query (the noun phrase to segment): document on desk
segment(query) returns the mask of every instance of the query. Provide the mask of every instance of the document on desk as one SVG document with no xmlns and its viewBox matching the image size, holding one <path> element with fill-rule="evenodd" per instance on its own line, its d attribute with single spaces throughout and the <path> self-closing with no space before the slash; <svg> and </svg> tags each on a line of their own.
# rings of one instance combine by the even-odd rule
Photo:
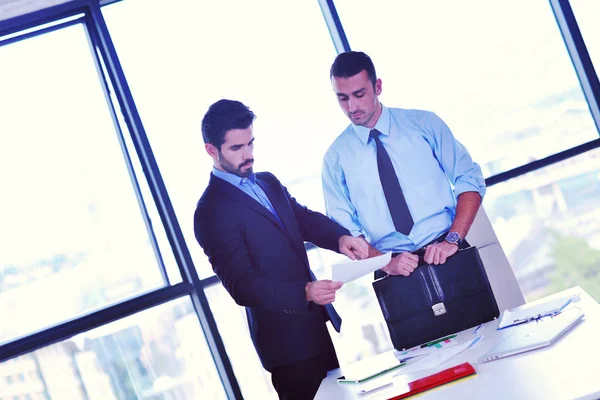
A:
<svg viewBox="0 0 600 400">
<path fill-rule="evenodd" d="M 511 310 L 506 310 L 502 313 L 500 322 L 498 328 L 498 330 L 530 321 L 530 320 L 555 314 L 561 312 L 570 304 L 579 301 L 579 295 L 574 295 L 557 299 L 551 301 L 528 307 L 527 305 Z"/>
<path fill-rule="evenodd" d="M 339 263 L 332 265 L 332 281 L 347 283 L 359 278 L 369 273 L 371 273 L 387 265 L 391 259 L 391 251 L 382 255 L 363 260 L 354 261 Z"/>
<path fill-rule="evenodd" d="M 443 349 L 460 344 L 456 339 L 449 339 L 441 342 L 436 346 L 423 346 L 425 347 L 418 346 L 414 348 L 407 350 L 394 350 L 396 356 L 400 359 L 407 359 L 427 355 L 434 352 L 438 352 Z"/>
<path fill-rule="evenodd" d="M 433 368 L 459 354 L 467 349 L 476 345 L 483 337 L 479 336 L 462 344 L 450 347 L 443 350 L 435 351 L 411 363 L 410 362 L 398 373 L 393 376 L 396 376 L 405 374 L 432 368 Z"/>
</svg>

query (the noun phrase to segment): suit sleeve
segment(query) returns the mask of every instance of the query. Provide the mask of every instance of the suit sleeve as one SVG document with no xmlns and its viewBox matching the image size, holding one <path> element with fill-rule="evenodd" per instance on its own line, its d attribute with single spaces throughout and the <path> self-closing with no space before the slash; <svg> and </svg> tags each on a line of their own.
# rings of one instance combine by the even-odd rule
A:
<svg viewBox="0 0 600 400">
<path fill-rule="evenodd" d="M 275 179 L 282 189 L 287 199 L 293 210 L 302 235 L 302 240 L 310 242 L 319 247 L 328 249 L 339 253 L 339 238 L 344 235 L 350 235 L 350 232 L 339 224 L 321 213 L 311 210 L 297 202 L 295 198 L 291 196 L 286 187 L 281 184 L 272 174 L 271 176 Z"/>
<path fill-rule="evenodd" d="M 237 304 L 242 306 L 289 313 L 308 312 L 305 290 L 306 281 L 276 281 L 257 274 L 240 229 L 237 225 L 236 221 L 229 216 L 220 216 L 216 210 L 205 207 L 199 206 L 194 217 L 194 229 L 197 240 L 208 257 L 214 271 Z"/>
</svg>

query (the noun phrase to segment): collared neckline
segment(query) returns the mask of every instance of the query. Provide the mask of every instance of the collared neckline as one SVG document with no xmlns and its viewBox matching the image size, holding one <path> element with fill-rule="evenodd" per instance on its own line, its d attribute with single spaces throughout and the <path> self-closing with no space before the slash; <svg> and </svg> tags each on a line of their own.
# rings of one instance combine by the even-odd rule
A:
<svg viewBox="0 0 600 400">
<path fill-rule="evenodd" d="M 254 184 L 255 182 L 255 173 L 250 174 L 249 176 L 245 178 L 225 171 L 222 171 L 214 167 L 213 166 L 212 174 L 219 178 L 220 178 L 236 186 L 245 184 L 249 181 Z"/>
<path fill-rule="evenodd" d="M 382 104 L 382 112 L 374 128 L 369 128 L 352 124 L 354 131 L 359 138 L 365 145 L 368 143 L 370 132 L 373 129 L 377 129 L 381 134 L 385 136 L 389 136 L 390 132 L 390 116 L 389 109 Z"/>
</svg>

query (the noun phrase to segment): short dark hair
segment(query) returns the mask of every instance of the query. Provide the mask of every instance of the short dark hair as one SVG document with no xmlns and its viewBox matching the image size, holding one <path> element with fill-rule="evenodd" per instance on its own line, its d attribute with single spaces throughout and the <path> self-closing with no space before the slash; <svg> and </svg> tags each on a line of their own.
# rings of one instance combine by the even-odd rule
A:
<svg viewBox="0 0 600 400">
<path fill-rule="evenodd" d="M 330 70 L 330 77 L 337 77 L 348 78 L 356 75 L 365 69 L 374 87 L 377 77 L 374 65 L 370 57 L 365 52 L 349 51 L 348 52 L 340 53 L 335 59 Z"/>
<path fill-rule="evenodd" d="M 211 105 L 202 120 L 202 133 L 204 142 L 212 144 L 220 150 L 221 146 L 225 140 L 225 135 L 229 130 L 236 129 L 246 129 L 251 125 L 256 117 L 254 113 L 247 106 L 240 102 L 234 100 L 222 99 Z"/>
</svg>

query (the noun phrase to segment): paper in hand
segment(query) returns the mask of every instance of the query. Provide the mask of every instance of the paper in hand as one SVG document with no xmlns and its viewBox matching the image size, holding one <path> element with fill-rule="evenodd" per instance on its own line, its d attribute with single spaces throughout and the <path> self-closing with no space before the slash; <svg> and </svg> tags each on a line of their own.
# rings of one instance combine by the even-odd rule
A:
<svg viewBox="0 0 600 400">
<path fill-rule="evenodd" d="M 379 256 L 357 261 L 352 261 L 334 264 L 332 267 L 332 281 L 346 283 L 352 281 L 365 275 L 373 272 L 383 267 L 389 263 L 391 259 L 391 252 L 389 252 Z"/>
</svg>

